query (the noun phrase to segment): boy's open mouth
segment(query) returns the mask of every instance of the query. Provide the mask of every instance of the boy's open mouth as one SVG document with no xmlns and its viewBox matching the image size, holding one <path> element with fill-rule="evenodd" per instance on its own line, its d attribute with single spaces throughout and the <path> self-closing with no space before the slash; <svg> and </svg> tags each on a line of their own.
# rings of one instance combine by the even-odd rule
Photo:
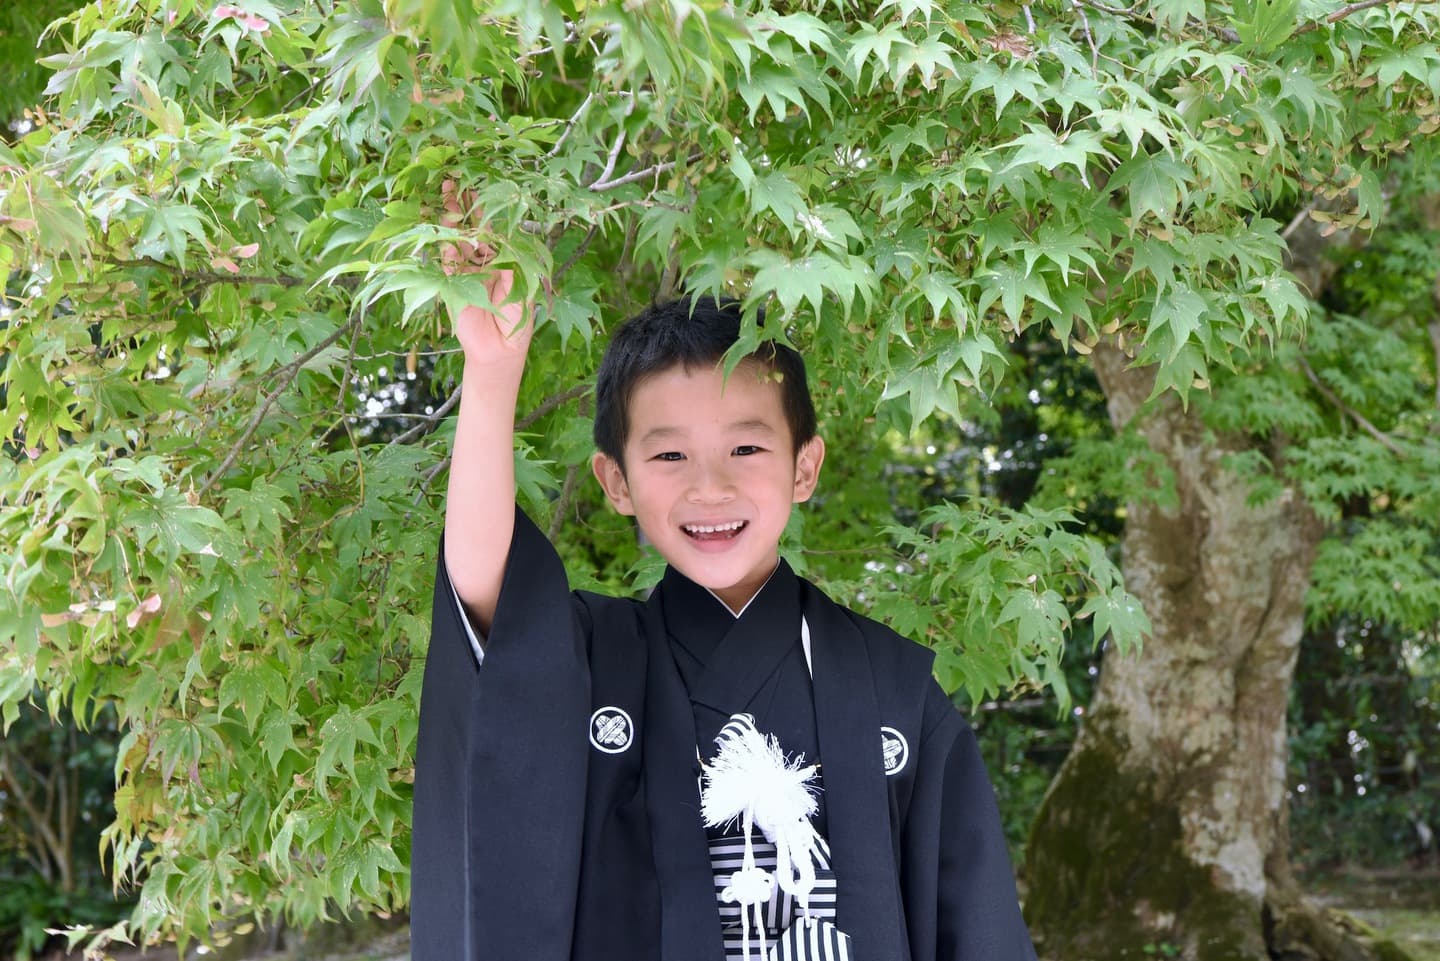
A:
<svg viewBox="0 0 1440 961">
<path fill-rule="evenodd" d="M 700 541 L 716 541 L 733 539 L 748 525 L 748 521 L 734 521 L 714 525 L 696 524 L 681 524 L 681 530 L 693 539 Z"/>
</svg>

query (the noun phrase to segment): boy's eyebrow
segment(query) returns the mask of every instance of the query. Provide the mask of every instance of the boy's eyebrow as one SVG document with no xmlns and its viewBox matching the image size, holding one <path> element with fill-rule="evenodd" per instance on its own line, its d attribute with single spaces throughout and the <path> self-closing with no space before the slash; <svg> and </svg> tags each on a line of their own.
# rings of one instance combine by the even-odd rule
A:
<svg viewBox="0 0 1440 961">
<path fill-rule="evenodd" d="M 674 426 L 657 426 L 647 431 L 638 438 L 639 442 L 647 442 L 667 439 L 681 436 L 685 433 L 681 428 Z"/>
<path fill-rule="evenodd" d="M 637 439 L 641 443 L 659 441 L 682 437 L 689 433 L 684 427 L 669 425 L 652 427 Z M 773 434 L 778 433 L 771 424 L 761 418 L 752 418 L 731 423 L 727 426 L 729 430 Z"/>
</svg>

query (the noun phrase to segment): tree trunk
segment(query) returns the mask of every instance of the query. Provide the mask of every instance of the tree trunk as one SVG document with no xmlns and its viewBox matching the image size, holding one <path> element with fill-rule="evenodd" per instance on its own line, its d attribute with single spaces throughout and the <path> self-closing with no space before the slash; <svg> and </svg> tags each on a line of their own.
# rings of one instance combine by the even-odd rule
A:
<svg viewBox="0 0 1440 961">
<path fill-rule="evenodd" d="M 1171 397 L 1144 414 L 1137 427 L 1174 470 L 1178 502 L 1171 510 L 1149 503 L 1130 506 L 1122 544 L 1127 587 L 1141 600 L 1153 623 L 1154 634 L 1138 655 L 1122 657 L 1110 650 L 1082 732 L 1051 788 L 1032 829 L 1027 851 L 1027 915 L 1043 956 L 1061 961 L 1175 957 L 1198 961 L 1280 958 L 1370 961 L 1406 956 L 1342 929 L 1337 920 L 1304 903 L 1289 871 L 1286 790 L 1286 705 L 1303 628 L 1303 600 L 1322 526 L 1298 493 L 1288 491 L 1266 505 L 1248 505 L 1246 483 L 1224 468 L 1225 455 L 1242 450 L 1243 440 L 1216 436 Z M 1116 427 L 1131 423 L 1153 387 L 1153 371 L 1126 368 L 1127 359 L 1115 349 L 1097 348 L 1093 358 Z"/>
</svg>

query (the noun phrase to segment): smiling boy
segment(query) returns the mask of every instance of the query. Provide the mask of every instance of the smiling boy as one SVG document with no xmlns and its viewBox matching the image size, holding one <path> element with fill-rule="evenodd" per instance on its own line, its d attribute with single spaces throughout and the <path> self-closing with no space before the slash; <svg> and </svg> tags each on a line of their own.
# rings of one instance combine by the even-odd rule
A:
<svg viewBox="0 0 1440 961">
<path fill-rule="evenodd" d="M 805 424 L 795 430 L 786 422 L 781 384 L 761 360 L 743 360 L 727 381 L 713 357 L 691 366 L 682 362 L 645 375 L 616 406 L 623 432 L 620 438 L 598 438 L 592 468 L 613 507 L 633 517 L 667 563 L 724 602 L 733 611 L 740 611 L 775 571 L 778 561 L 777 547 L 794 503 L 807 501 L 815 487 L 824 454 L 823 440 L 814 433 L 813 411 Z M 670 311 L 641 316 L 636 323 L 664 324 L 687 307 L 677 303 Z M 707 315 L 716 309 L 706 302 L 700 308 Z M 803 389 L 803 369 L 793 374 Z M 603 396 L 599 404 L 616 403 Z"/>
<path fill-rule="evenodd" d="M 688 298 L 646 310 L 617 330 L 597 376 L 594 472 L 612 506 L 635 522 L 669 565 L 662 581 L 646 602 L 569 591 L 555 551 L 514 504 L 512 419 L 531 328 L 519 304 L 462 310 L 455 325 L 465 354 L 464 393 L 455 440 L 417 749 L 412 870 L 412 957 L 417 961 L 599 961 L 853 958 L 857 961 L 1027 961 L 1035 956 L 1019 910 L 994 798 L 970 730 L 930 676 L 931 652 L 830 601 L 779 559 L 778 544 L 793 505 L 812 496 L 825 455 L 799 354 L 768 343 L 724 377 L 721 359 L 740 334 L 737 305 Z M 488 282 L 493 303 L 505 303 L 513 279 L 497 270 Z M 746 796 L 731 819 L 715 815 L 723 789 Z M 772 769 L 746 768 L 724 789 L 724 771 L 769 756 Z"/>
</svg>

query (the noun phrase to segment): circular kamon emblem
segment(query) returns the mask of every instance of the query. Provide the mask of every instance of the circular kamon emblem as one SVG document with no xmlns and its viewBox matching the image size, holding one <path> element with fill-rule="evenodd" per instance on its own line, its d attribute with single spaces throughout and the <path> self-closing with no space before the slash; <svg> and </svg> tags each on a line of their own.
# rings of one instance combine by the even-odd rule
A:
<svg viewBox="0 0 1440 961">
<path fill-rule="evenodd" d="M 596 710 L 591 716 L 589 728 L 589 738 L 592 745 L 603 753 L 614 754 L 622 753 L 630 747 L 634 736 L 634 726 L 631 718 L 626 711 L 618 707 L 608 706 Z"/>
<path fill-rule="evenodd" d="M 894 728 L 886 726 L 881 728 L 884 771 L 887 776 L 893 776 L 903 770 L 908 760 L 908 743 L 902 734 Z"/>
</svg>

